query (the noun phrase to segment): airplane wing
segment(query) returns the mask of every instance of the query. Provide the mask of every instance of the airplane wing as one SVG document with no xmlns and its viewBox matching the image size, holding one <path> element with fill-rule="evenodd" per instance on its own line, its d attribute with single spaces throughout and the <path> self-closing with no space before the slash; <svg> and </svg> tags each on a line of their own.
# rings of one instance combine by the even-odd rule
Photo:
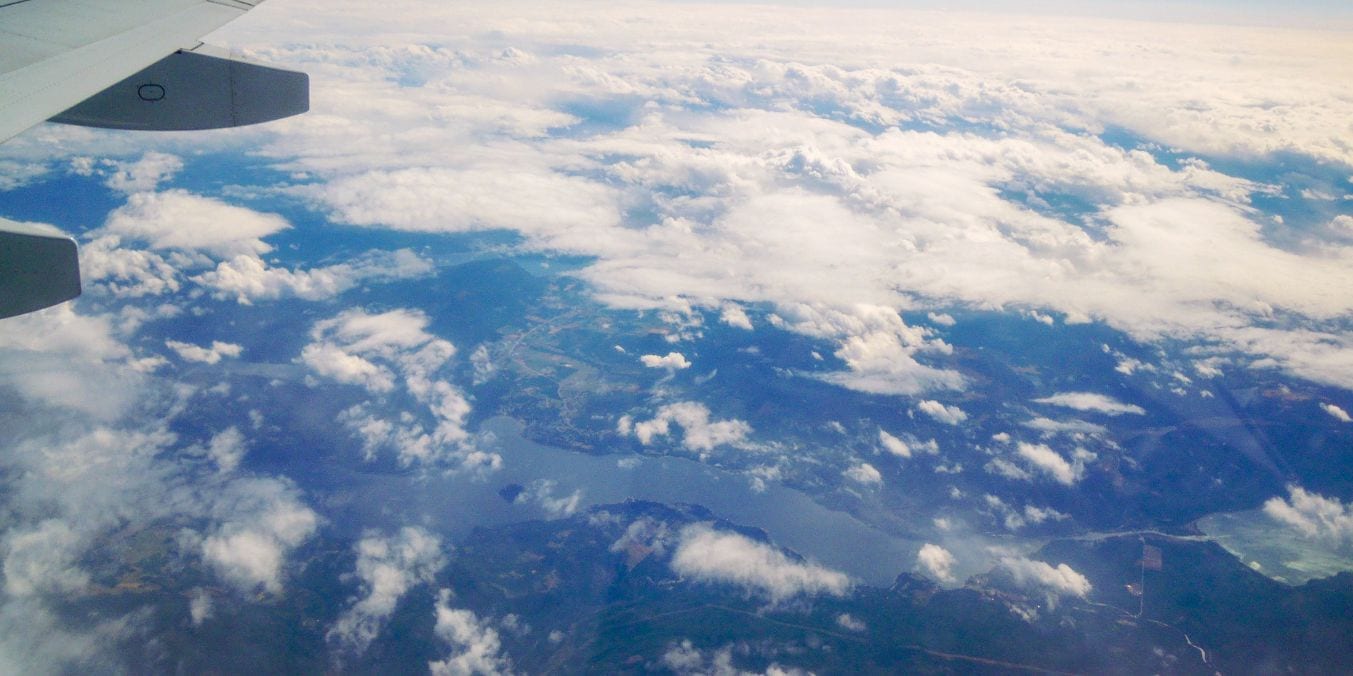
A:
<svg viewBox="0 0 1353 676">
<path fill-rule="evenodd" d="M 305 112 L 309 107 L 307 75 L 235 59 L 202 44 L 199 39 L 259 4 L 264 0 L 0 0 L 0 143 L 45 120 L 105 128 L 147 130 L 182 130 L 223 128 L 263 122 Z M 70 299 L 79 293 L 78 268 L 72 269 L 74 244 L 54 245 L 49 233 L 37 233 L 0 219 L 0 319 Z"/>
</svg>

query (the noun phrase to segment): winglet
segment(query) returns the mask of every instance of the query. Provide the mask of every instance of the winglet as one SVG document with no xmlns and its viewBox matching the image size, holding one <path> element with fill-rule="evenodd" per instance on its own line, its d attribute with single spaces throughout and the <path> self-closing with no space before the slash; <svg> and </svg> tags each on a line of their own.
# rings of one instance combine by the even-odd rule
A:
<svg viewBox="0 0 1353 676">
<path fill-rule="evenodd" d="M 266 122 L 303 113 L 309 110 L 309 80 L 306 74 L 219 55 L 214 49 L 200 46 L 197 50 L 176 52 L 54 117 L 49 121 L 86 126 L 134 130 L 194 130 L 228 128 Z"/>
<path fill-rule="evenodd" d="M 77 297 L 81 292 L 77 246 L 71 238 L 17 223 L 0 219 L 0 318 L 10 317 L 42 309 Z"/>
</svg>

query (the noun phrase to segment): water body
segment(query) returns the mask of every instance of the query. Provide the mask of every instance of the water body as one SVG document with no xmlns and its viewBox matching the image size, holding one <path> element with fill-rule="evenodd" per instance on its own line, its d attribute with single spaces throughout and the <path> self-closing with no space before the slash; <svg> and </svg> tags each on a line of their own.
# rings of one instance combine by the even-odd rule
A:
<svg viewBox="0 0 1353 676">
<path fill-rule="evenodd" d="M 1336 545 L 1317 538 L 1307 537 L 1292 527 L 1277 523 L 1260 510 L 1213 514 L 1198 520 L 1196 526 L 1235 556 L 1255 570 L 1277 581 L 1298 586 L 1312 579 L 1328 577 L 1344 571 L 1353 571 L 1353 547 Z"/>
<path fill-rule="evenodd" d="M 342 516 L 336 526 L 391 528 L 414 522 L 458 540 L 476 526 L 493 527 L 530 519 L 558 517 L 543 503 L 578 496 L 577 509 L 635 499 L 666 503 L 695 503 L 734 523 L 762 528 L 776 544 L 793 550 L 814 561 L 846 573 L 867 585 L 890 586 L 898 573 L 912 569 L 920 543 L 885 533 L 845 513 L 825 508 L 800 491 L 769 483 L 761 493 L 753 490 L 747 477 L 682 458 L 627 456 L 590 456 L 532 442 L 522 437 L 520 422 L 501 416 L 485 422 L 481 429 L 496 438 L 486 449 L 502 455 L 505 467 L 484 479 L 457 475 L 418 478 L 354 473 L 336 478 L 328 506 Z M 498 492 L 510 483 L 528 487 L 522 499 L 509 503 Z M 543 500 L 532 497 L 544 481 L 553 482 Z"/>
</svg>

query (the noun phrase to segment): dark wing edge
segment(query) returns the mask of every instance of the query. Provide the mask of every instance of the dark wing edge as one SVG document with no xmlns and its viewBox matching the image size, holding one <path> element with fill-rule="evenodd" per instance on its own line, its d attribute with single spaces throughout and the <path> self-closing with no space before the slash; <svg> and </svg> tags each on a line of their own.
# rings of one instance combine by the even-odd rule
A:
<svg viewBox="0 0 1353 676">
<path fill-rule="evenodd" d="M 81 284 L 76 243 L 69 237 L 6 220 L 0 219 L 0 319 L 36 311 L 80 296 Z"/>
</svg>

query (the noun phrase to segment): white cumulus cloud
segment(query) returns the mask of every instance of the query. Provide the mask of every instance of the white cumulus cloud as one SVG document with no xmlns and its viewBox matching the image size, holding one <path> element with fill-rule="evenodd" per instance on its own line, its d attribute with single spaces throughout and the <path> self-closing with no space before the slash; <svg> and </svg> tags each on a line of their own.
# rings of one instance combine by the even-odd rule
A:
<svg viewBox="0 0 1353 676">
<path fill-rule="evenodd" d="M 218 199 L 196 195 L 183 190 L 174 189 L 162 192 L 143 192 L 130 195 L 126 204 L 110 213 L 101 232 L 144 242 L 156 249 L 200 250 L 224 257 L 245 254 L 259 255 L 272 249 L 262 238 L 289 228 L 289 223 L 282 217 L 228 204 Z"/>
<path fill-rule="evenodd" d="M 1345 423 L 1353 422 L 1353 417 L 1341 407 L 1331 403 L 1321 403 L 1320 406 L 1325 412 L 1335 419 Z"/>
<path fill-rule="evenodd" d="M 1017 585 L 1030 590 L 1044 593 L 1048 606 L 1055 606 L 1058 599 L 1062 597 L 1086 598 L 1093 587 L 1086 577 L 1064 563 L 1059 564 L 1055 567 L 1045 562 L 1017 557 L 1003 557 L 999 562 L 999 568 L 1005 571 Z"/>
<path fill-rule="evenodd" d="M 1017 455 L 1032 469 L 1047 475 L 1059 483 L 1067 486 L 1074 485 L 1084 476 L 1084 463 L 1079 457 L 1076 462 L 1071 462 L 1045 444 L 1032 444 L 1020 441 L 1017 445 Z"/>
<path fill-rule="evenodd" d="M 1345 504 L 1337 498 L 1321 496 L 1294 485 L 1288 487 L 1288 498 L 1274 497 L 1264 503 L 1263 510 L 1266 515 L 1278 522 L 1293 528 L 1306 537 L 1320 539 L 1336 546 L 1344 546 L 1353 543 L 1353 505 Z"/>
<path fill-rule="evenodd" d="M 311 332 L 312 342 L 305 346 L 296 361 L 310 368 L 315 374 L 341 383 L 359 385 L 374 394 L 388 394 L 400 387 L 424 407 L 424 420 L 405 410 L 390 416 L 378 415 L 378 401 L 355 405 L 341 415 L 339 421 L 347 425 L 362 441 L 366 457 L 371 460 L 381 449 L 393 449 L 401 466 L 436 464 L 478 473 L 495 471 L 503 464 L 498 454 L 475 449 L 465 423 L 472 406 L 462 391 L 447 379 L 444 372 L 457 352 L 455 345 L 428 332 L 429 317 L 418 310 L 398 309 L 373 315 L 357 308 L 316 323 Z"/>
<path fill-rule="evenodd" d="M 627 417 L 620 420 L 619 431 L 624 434 L 633 433 L 643 445 L 650 445 L 655 439 L 669 435 L 673 423 L 680 427 L 683 434 L 682 445 L 692 451 L 707 452 L 720 445 L 733 445 L 743 442 L 752 429 L 745 421 L 735 419 L 712 421 L 709 409 L 699 402 L 679 402 L 662 406 L 653 419 L 636 422 Z"/>
<path fill-rule="evenodd" d="M 917 405 L 917 410 L 931 418 L 939 422 L 950 425 L 957 425 L 968 419 L 966 414 L 960 407 L 945 405 L 935 400 L 924 400 Z"/>
<path fill-rule="evenodd" d="M 880 428 L 879 433 L 879 442 L 887 452 L 899 457 L 908 458 L 912 456 L 912 450 L 905 442 L 884 430 Z"/>
<path fill-rule="evenodd" d="M 319 516 L 300 501 L 295 489 L 287 483 L 273 479 L 247 479 L 231 484 L 217 508 L 225 520 L 202 544 L 202 557 L 224 578 L 246 595 L 261 589 L 275 594 L 281 591 L 287 554 L 310 537 L 318 527 Z"/>
<path fill-rule="evenodd" d="M 110 189 L 125 193 L 132 193 L 153 191 L 163 182 L 171 178 L 183 168 L 183 162 L 179 157 L 165 153 L 152 151 L 144 154 L 140 159 L 131 162 L 109 161 L 102 169 L 109 168 L 105 183 Z"/>
<path fill-rule="evenodd" d="M 676 352 L 671 352 L 664 356 L 654 355 L 652 354 L 642 355 L 640 359 L 644 366 L 651 368 L 659 368 L 671 370 L 680 370 L 688 368 L 692 365 L 683 354 Z"/>
<path fill-rule="evenodd" d="M 943 547 L 932 543 L 926 543 L 919 550 L 917 556 L 917 566 L 925 573 L 942 583 L 953 583 L 955 579 L 953 569 L 956 564 L 956 559 L 953 554 Z"/>
<path fill-rule="evenodd" d="M 883 482 L 882 475 L 877 469 L 868 463 L 859 463 L 848 468 L 842 472 L 843 476 L 857 483 L 867 486 L 880 486 Z"/>
<path fill-rule="evenodd" d="M 450 606 L 451 595 L 449 590 L 441 590 L 435 608 L 435 634 L 452 650 L 446 657 L 429 663 L 429 672 L 435 676 L 495 676 L 512 672 L 510 660 L 502 653 L 501 640 L 497 630 L 480 620 L 476 614 L 470 610 L 454 608 Z"/>
<path fill-rule="evenodd" d="M 796 596 L 824 594 L 835 596 L 846 596 L 852 585 L 850 579 L 844 574 L 810 562 L 795 561 L 774 547 L 735 533 L 718 531 L 705 524 L 694 524 L 683 529 L 671 561 L 671 568 L 680 575 L 698 580 L 736 585 L 768 597 L 773 602 L 779 602 Z"/>
<path fill-rule="evenodd" d="M 356 544 L 357 558 L 355 573 L 361 582 L 362 596 L 341 615 L 326 635 L 326 640 L 349 653 L 361 655 L 376 637 L 406 592 L 416 585 L 430 583 L 435 575 L 445 564 L 440 538 L 419 527 L 405 527 L 392 537 L 377 533 L 368 533 Z"/>
</svg>

